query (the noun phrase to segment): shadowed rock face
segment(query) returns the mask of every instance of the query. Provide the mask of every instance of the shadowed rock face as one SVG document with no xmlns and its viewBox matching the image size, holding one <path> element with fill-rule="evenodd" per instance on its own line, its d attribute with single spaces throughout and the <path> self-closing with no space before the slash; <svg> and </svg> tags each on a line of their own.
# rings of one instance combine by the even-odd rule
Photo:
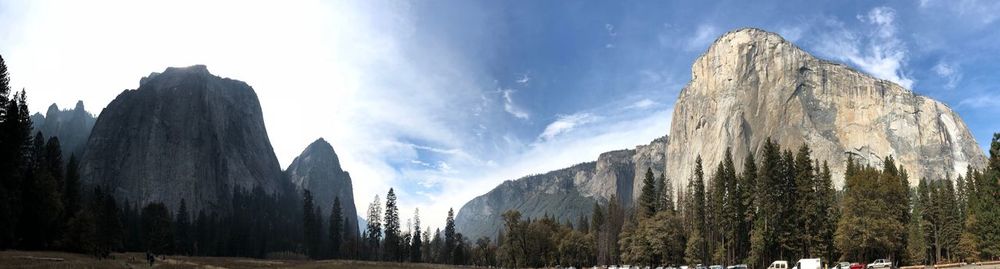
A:
<svg viewBox="0 0 1000 269">
<path fill-rule="evenodd" d="M 78 158 L 82 157 L 86 142 L 96 121 L 95 117 L 90 113 L 85 110 L 84 105 L 82 101 L 78 101 L 74 109 L 70 110 L 60 110 L 56 104 L 51 105 L 44 116 L 39 113 L 34 114 L 31 118 L 33 125 L 34 132 L 42 132 L 45 138 L 58 137 L 63 153 L 63 160 L 68 162 L 70 157 L 74 155 Z"/>
<path fill-rule="evenodd" d="M 916 184 L 920 178 L 939 179 L 965 173 L 966 167 L 981 168 L 985 163 L 985 156 L 959 116 L 943 103 L 918 95 L 889 81 L 877 79 L 842 65 L 817 59 L 775 34 L 756 29 L 742 29 L 722 35 L 692 66 L 692 80 L 681 92 L 674 108 L 667 152 L 668 177 L 685 183 L 693 173 L 695 157 L 701 155 L 707 168 L 713 167 L 721 161 L 727 147 L 732 148 L 737 167 L 741 168 L 746 154 L 759 156 L 764 142 L 768 137 L 793 150 L 804 143 L 810 146 L 813 158 L 829 162 L 836 183 L 841 185 L 848 155 L 867 164 L 880 166 L 885 157 L 892 156 L 909 172 L 911 184 Z"/>
<path fill-rule="evenodd" d="M 315 204 L 321 207 L 323 216 L 328 218 L 335 198 L 339 197 L 342 209 L 342 213 L 347 223 L 345 231 L 358 231 L 358 219 L 353 194 L 352 181 L 348 172 L 342 170 L 337 156 L 331 145 L 321 138 L 308 146 L 291 164 L 286 171 L 287 175 L 299 192 L 306 189 L 311 192 L 315 200 Z"/>
<path fill-rule="evenodd" d="M 508 180 L 489 192 L 470 201 L 460 209 L 456 218 L 456 228 L 469 238 L 477 238 L 483 236 L 495 237 L 503 227 L 502 215 L 505 211 L 513 209 L 521 212 L 523 217 L 537 219 L 546 215 L 554 217 L 561 222 L 568 220 L 575 224 L 580 216 L 590 216 L 594 203 L 607 204 L 613 196 L 624 204 L 631 205 L 638 197 L 638 192 L 642 187 L 642 179 L 647 168 L 652 169 L 657 176 L 665 170 L 664 153 L 666 149 L 667 137 L 661 137 L 648 144 L 638 146 L 633 150 L 620 150 L 603 153 L 599 156 L 597 161 L 578 164 L 571 167 L 538 175 L 531 175 L 515 180 Z"/>
<path fill-rule="evenodd" d="M 268 193 L 290 189 L 290 185 L 281 170 L 268 138 L 258 99 L 253 89 L 247 83 L 210 74 L 205 66 L 198 65 L 184 68 L 168 68 L 162 74 L 154 73 L 142 79 L 138 89 L 124 91 L 102 111 L 89 138 L 81 164 L 81 178 L 84 184 L 102 186 L 122 199 L 141 204 L 161 201 L 175 211 L 183 198 L 192 212 L 224 209 L 235 188 L 251 189 L 258 186 Z"/>
</svg>

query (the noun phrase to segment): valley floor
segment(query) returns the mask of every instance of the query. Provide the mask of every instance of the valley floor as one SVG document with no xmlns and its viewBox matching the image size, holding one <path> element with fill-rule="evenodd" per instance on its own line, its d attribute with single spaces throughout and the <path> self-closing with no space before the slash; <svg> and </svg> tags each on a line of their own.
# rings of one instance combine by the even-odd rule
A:
<svg viewBox="0 0 1000 269">
<path fill-rule="evenodd" d="M 0 268 L 160 268 L 209 268 L 213 269 L 232 268 L 367 268 L 375 269 L 384 268 L 425 268 L 429 269 L 444 268 L 468 268 L 457 266 L 446 265 L 356 261 L 334 260 L 308 261 L 288 260 L 265 260 L 235 257 L 206 257 L 166 256 L 166 259 L 158 259 L 155 264 L 151 267 L 145 262 L 144 253 L 117 253 L 113 254 L 114 259 L 107 259 L 99 260 L 87 255 L 61 252 L 5 251 L 0 251 Z"/>
</svg>

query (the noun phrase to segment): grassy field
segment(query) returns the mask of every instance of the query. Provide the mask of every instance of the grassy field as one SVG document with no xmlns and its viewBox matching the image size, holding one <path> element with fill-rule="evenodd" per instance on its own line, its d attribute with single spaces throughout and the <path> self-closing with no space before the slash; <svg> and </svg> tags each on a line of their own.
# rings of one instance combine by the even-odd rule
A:
<svg viewBox="0 0 1000 269">
<path fill-rule="evenodd" d="M 274 260 L 263 260 L 246 258 L 224 257 L 202 257 L 168 256 L 164 259 L 158 259 L 153 267 L 149 267 L 145 261 L 143 253 L 115 253 L 113 259 L 98 260 L 90 256 L 60 252 L 1 251 L 0 252 L 0 268 L 210 268 L 214 269 L 227 268 L 368 268 L 376 269 L 383 268 L 424 268 L 428 269 L 439 268 L 469 268 L 466 267 L 443 265 L 356 261 L 329 260 L 315 261 Z"/>
</svg>

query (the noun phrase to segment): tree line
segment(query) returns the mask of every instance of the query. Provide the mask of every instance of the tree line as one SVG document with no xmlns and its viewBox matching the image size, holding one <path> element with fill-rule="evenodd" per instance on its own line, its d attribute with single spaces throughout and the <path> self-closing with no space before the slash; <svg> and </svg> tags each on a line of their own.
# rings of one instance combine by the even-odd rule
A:
<svg viewBox="0 0 1000 269">
<path fill-rule="evenodd" d="M 849 157 L 841 190 L 834 188 L 829 165 L 813 158 L 807 144 L 794 151 L 783 150 L 778 143 L 767 139 L 759 156 L 747 156 L 739 172 L 728 148 L 723 159 L 707 177 L 700 156 L 696 161 L 694 172 L 685 188 L 674 190 L 670 179 L 647 170 L 635 207 L 623 207 L 618 198 L 612 197 L 607 204 L 595 204 L 591 216 L 564 222 L 547 216 L 540 219 L 525 219 L 514 209 L 503 214 L 504 227 L 494 244 L 482 248 L 498 250 L 494 256 L 475 258 L 472 264 L 511 267 L 576 266 L 623 264 L 659 266 L 708 264 L 747 264 L 753 268 L 765 268 L 774 260 L 796 261 L 801 258 L 822 258 L 826 263 L 838 261 L 867 262 L 880 258 L 889 258 L 901 265 L 990 260 L 1000 259 L 1000 191 L 1000 133 L 992 141 L 988 166 L 983 170 L 968 169 L 968 173 L 954 179 L 922 179 L 911 189 L 909 174 L 890 157 L 884 158 L 879 166 L 869 166 Z"/>
</svg>

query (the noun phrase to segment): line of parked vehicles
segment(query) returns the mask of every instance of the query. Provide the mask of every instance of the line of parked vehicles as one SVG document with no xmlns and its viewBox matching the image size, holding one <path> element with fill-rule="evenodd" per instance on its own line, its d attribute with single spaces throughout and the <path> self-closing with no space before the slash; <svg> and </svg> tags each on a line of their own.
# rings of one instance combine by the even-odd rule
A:
<svg viewBox="0 0 1000 269">
<path fill-rule="evenodd" d="M 789 262 L 784 260 L 775 261 L 766 269 L 898 269 L 892 261 L 888 259 L 877 259 L 871 263 L 843 262 L 828 263 L 824 265 L 821 259 L 817 258 L 810 258 L 808 259 L 801 259 L 796 262 L 793 267 L 789 268 Z M 732 265 L 729 266 L 715 265 L 706 266 L 699 264 L 693 267 L 686 266 L 672 267 L 654 267 L 657 269 L 749 269 L 748 265 L 744 264 Z M 650 267 L 634 266 L 625 265 L 619 266 L 614 265 L 605 268 L 612 269 L 654 269 Z M 595 266 L 594 269 L 603 268 Z"/>
</svg>

